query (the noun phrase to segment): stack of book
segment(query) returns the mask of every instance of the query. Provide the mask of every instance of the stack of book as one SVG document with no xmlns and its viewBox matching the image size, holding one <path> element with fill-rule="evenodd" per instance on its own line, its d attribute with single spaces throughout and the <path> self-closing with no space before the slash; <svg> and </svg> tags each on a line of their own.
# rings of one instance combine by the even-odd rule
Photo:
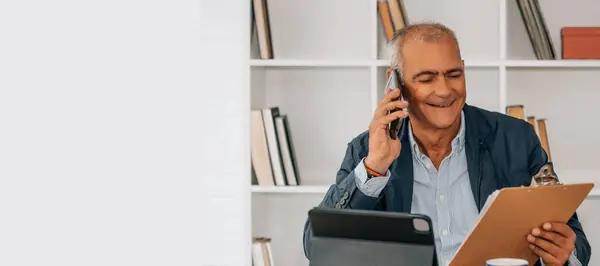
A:
<svg viewBox="0 0 600 266">
<path fill-rule="evenodd" d="M 280 113 L 279 107 L 274 106 L 260 109 L 255 109 L 251 110 L 251 151 L 253 184 L 264 186 L 284 186 L 288 185 L 295 186 L 299 185 L 299 174 L 291 132 L 287 115 Z"/>
<path fill-rule="evenodd" d="M 521 104 L 516 104 L 514 105 L 508 105 L 506 108 L 506 114 L 513 117 L 524 120 L 528 121 L 534 128 L 537 134 L 540 139 L 541 144 L 543 148 L 547 154 L 548 158 L 548 162 L 552 162 L 552 159 L 550 149 L 548 133 L 548 123 L 546 118 L 536 118 L 536 116 L 530 115 L 526 115 L 525 106 Z"/>
<path fill-rule="evenodd" d="M 385 38 L 389 41 L 394 37 L 395 32 L 403 28 L 410 23 L 407 14 L 405 6 L 404 8 L 403 0 L 378 0 L 378 11 L 383 27 Z"/>
<path fill-rule="evenodd" d="M 555 49 L 547 28 L 543 14 L 538 0 L 516 0 L 519 9 L 531 42 L 535 55 L 538 60 L 553 60 L 557 59 Z"/>
</svg>

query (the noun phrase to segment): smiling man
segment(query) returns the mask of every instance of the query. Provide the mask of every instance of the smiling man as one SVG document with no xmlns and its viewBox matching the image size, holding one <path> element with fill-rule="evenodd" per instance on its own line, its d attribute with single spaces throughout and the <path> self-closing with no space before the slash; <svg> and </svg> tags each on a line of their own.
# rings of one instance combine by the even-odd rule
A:
<svg viewBox="0 0 600 266">
<path fill-rule="evenodd" d="M 360 134 L 349 142 L 335 181 L 326 194 L 319 206 L 323 207 L 374 210 L 426 214 L 432 219 L 439 265 L 446 265 L 452 258 L 475 223 L 487 197 L 496 190 L 504 187 L 529 186 L 532 177 L 547 161 L 547 157 L 533 128 L 528 122 L 466 104 L 466 75 L 457 40 L 453 31 L 442 25 L 434 23 L 411 24 L 398 32 L 392 42 L 394 49 L 391 66 L 399 73 L 405 87 L 402 91 L 405 101 L 392 101 L 400 95 L 400 89 L 388 92 L 378 106 L 367 131 Z M 575 213 L 566 224 L 550 221 L 543 228 L 532 228 L 531 235 L 523 237 L 523 241 L 529 241 L 530 247 L 540 258 L 538 265 L 588 265 L 591 253 L 591 248 Z M 393 139 L 388 136 L 387 124 L 397 118 L 405 118 L 398 138 Z M 306 257 L 310 259 L 312 235 L 308 219 L 304 229 L 304 249 Z M 399 111 L 388 115 L 388 111 L 396 108 L 408 108 L 408 112 Z"/>
</svg>

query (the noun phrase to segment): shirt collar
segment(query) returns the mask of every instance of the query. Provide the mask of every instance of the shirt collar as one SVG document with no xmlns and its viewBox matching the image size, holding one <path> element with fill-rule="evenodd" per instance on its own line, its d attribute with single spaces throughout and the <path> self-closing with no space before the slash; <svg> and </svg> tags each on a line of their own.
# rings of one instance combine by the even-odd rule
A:
<svg viewBox="0 0 600 266">
<path fill-rule="evenodd" d="M 451 155 L 459 152 L 463 150 L 465 145 L 465 120 L 464 111 L 461 111 L 461 118 L 459 131 L 456 137 L 451 141 L 452 150 Z M 412 126 L 409 119 L 408 128 L 409 138 L 412 149 L 413 155 L 421 159 L 425 156 L 421 153 L 417 143 L 414 138 L 412 130 Z"/>
</svg>

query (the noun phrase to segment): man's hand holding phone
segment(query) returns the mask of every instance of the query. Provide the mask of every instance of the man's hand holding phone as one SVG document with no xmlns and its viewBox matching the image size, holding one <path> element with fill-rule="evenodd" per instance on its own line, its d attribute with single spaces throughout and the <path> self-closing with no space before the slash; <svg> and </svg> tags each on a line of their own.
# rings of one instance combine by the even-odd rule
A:
<svg viewBox="0 0 600 266">
<path fill-rule="evenodd" d="M 394 99 L 401 99 L 401 89 L 395 89 L 392 90 L 388 88 L 383 100 L 379 103 L 369 127 L 369 149 L 368 154 L 364 162 L 365 166 L 383 175 L 385 174 L 393 161 L 400 155 L 401 147 L 399 138 L 392 139 L 389 134 L 389 123 L 398 118 L 403 119 L 409 115 L 406 111 L 400 110 L 389 113 L 391 111 L 401 108 L 406 108 L 409 104 L 405 101 Z"/>
</svg>

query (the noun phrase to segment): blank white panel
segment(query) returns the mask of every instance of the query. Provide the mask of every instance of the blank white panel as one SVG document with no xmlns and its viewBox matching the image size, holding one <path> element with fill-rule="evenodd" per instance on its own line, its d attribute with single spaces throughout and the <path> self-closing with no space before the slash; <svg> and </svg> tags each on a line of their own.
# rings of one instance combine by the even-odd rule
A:
<svg viewBox="0 0 600 266">
<path fill-rule="evenodd" d="M 565 71 L 565 69 L 509 69 L 507 73 L 507 98 L 508 104 L 521 104 L 525 106 L 526 114 L 548 119 L 547 123 L 551 154 L 558 174 L 567 173 L 560 177 L 566 181 L 596 180 L 600 182 L 600 177 L 593 173 L 600 173 L 600 166 L 597 152 L 600 148 L 600 126 L 597 122 L 597 100 L 600 96 L 599 86 L 600 82 L 600 69 L 579 69 L 571 71 Z M 582 174 L 573 174 L 577 172 Z"/>
<path fill-rule="evenodd" d="M 562 48 L 560 31 L 562 27 L 569 26 L 600 26 L 600 1 L 594 0 L 572 0 L 568 1 L 560 0 L 540 0 L 539 3 L 542 12 L 558 57 L 556 58 L 561 59 L 561 52 Z M 535 55 L 520 13 L 515 0 L 507 0 L 507 55 L 509 59 L 535 59 Z"/>
<path fill-rule="evenodd" d="M 267 203 L 270 196 L 271 195 L 267 195 L 255 193 L 256 194 L 252 194 L 251 213 L 252 218 L 251 223 L 252 221 L 252 227 L 251 231 L 252 233 L 252 237 L 269 237 L 270 235 L 268 225 L 264 220 L 269 216 L 268 207 Z"/>
<path fill-rule="evenodd" d="M 266 104 L 271 106 L 278 105 L 281 113 L 288 115 L 290 125 L 300 173 L 300 180 L 302 184 L 309 185 L 330 184 L 334 182 L 336 173 L 342 161 L 348 142 L 357 135 L 368 129 L 368 125 L 372 116 L 370 104 L 369 80 L 369 68 L 278 68 L 266 70 Z"/>
<path fill-rule="evenodd" d="M 466 68 L 465 73 L 466 77 L 467 103 L 490 111 L 499 111 L 499 77 L 497 68 Z"/>
<path fill-rule="evenodd" d="M 465 71 L 466 79 L 467 103 L 473 105 L 492 111 L 497 111 L 498 109 L 499 98 L 498 85 L 499 81 L 498 70 L 497 68 L 489 68 L 467 67 Z M 378 89 L 378 102 L 382 100 L 384 95 L 384 87 L 387 81 L 386 78 L 386 67 L 380 67 L 378 73 L 378 85 L 381 89 Z"/>
<path fill-rule="evenodd" d="M 370 12 L 370 5 L 368 1 L 323 0 L 270 0 L 268 3 L 273 47 L 274 59 L 368 59 L 370 54 L 371 19 Z"/>
<path fill-rule="evenodd" d="M 261 67 L 253 67 L 250 73 L 250 79 L 251 89 L 250 93 L 251 103 L 251 108 L 256 109 L 261 108 L 266 105 L 266 72 L 265 68 Z"/>
<path fill-rule="evenodd" d="M 254 218 L 254 228 L 262 228 L 254 231 L 257 232 L 262 229 L 271 239 L 272 243 L 273 257 L 275 265 L 297 266 L 308 266 L 308 261 L 305 257 L 303 249 L 303 230 L 308 211 L 319 204 L 325 194 L 310 194 L 304 195 L 282 194 L 271 194 L 260 200 L 261 204 L 253 204 L 252 214 Z M 264 197 L 261 195 L 254 195 L 253 200 Z"/>
<path fill-rule="evenodd" d="M 494 60 L 498 58 L 499 54 L 499 40 L 498 19 L 499 5 L 497 1 L 465 0 L 458 1 L 436 0 L 404 0 L 404 3 L 410 23 L 425 21 L 433 21 L 442 23 L 455 31 L 460 44 L 462 54 L 465 59 L 472 60 Z M 387 46 L 385 37 L 382 30 L 378 30 L 379 45 L 379 59 L 389 59 L 391 52 Z M 380 29 L 382 28 L 380 21 L 378 24 Z"/>
</svg>

